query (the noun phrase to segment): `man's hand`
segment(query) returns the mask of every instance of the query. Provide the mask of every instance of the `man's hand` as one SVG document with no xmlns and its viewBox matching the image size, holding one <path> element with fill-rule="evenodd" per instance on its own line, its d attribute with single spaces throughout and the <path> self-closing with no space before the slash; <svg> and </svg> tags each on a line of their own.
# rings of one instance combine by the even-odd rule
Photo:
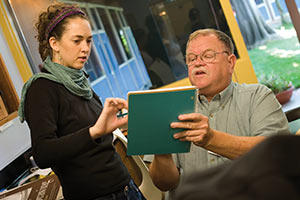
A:
<svg viewBox="0 0 300 200">
<path fill-rule="evenodd" d="M 194 143 L 196 145 L 202 147 L 206 147 L 209 143 L 213 135 L 213 133 L 209 125 L 209 121 L 207 117 L 198 113 L 191 113 L 189 114 L 183 114 L 178 116 L 179 121 L 181 122 L 172 122 L 170 126 L 172 127 L 170 128 L 187 129 L 185 130 L 177 133 L 173 135 L 174 138 L 183 141 L 190 141 Z"/>
</svg>

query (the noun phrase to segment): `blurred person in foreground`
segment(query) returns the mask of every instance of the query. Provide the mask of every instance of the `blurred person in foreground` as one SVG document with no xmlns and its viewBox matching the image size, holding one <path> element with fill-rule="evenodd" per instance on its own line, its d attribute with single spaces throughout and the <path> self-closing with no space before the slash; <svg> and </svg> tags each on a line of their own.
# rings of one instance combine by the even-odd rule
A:
<svg viewBox="0 0 300 200">
<path fill-rule="evenodd" d="M 202 171 L 196 171 L 184 177 L 181 183 L 177 188 L 174 199 L 179 200 L 230 200 L 281 200 L 285 199 L 292 200 L 296 200 L 300 199 L 300 160 L 296 159 L 300 150 L 300 136 L 290 135 L 276 135 L 268 138 L 256 146 L 247 153 L 232 162 L 228 162 L 218 166 Z"/>
</svg>

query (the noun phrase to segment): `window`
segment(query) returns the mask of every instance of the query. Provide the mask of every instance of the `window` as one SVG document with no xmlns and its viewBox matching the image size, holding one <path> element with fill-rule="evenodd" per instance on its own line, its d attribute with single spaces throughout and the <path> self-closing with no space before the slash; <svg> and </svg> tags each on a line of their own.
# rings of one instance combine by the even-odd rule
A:
<svg viewBox="0 0 300 200">
<path fill-rule="evenodd" d="M 100 15 L 100 17 L 102 21 L 103 25 L 108 37 L 109 37 L 110 43 L 117 59 L 119 65 L 123 63 L 124 63 L 124 59 L 122 56 L 122 54 L 120 48 L 119 48 L 117 40 L 114 34 L 112 25 L 112 20 L 110 20 L 109 15 L 108 17 L 109 12 L 105 12 L 107 11 L 101 8 L 99 8 L 97 9 Z"/>
<path fill-rule="evenodd" d="M 118 14 L 117 16 L 117 11 L 115 10 L 110 10 L 110 13 L 114 24 L 118 33 L 118 35 L 125 53 L 126 53 L 127 59 L 130 59 L 132 57 L 129 46 L 129 42 L 128 42 L 126 37 L 125 34 L 124 29 L 123 31 L 121 24 L 119 23 L 123 23 L 122 22 L 120 18 Z"/>
<path fill-rule="evenodd" d="M 188 0 L 183 1 L 176 1 L 172 2 L 156 3 L 154 0 L 150 7 L 153 17 L 157 24 L 161 34 L 164 39 L 162 40 L 171 40 L 176 42 L 180 46 L 182 54 L 185 54 L 185 47 L 189 34 L 199 29 L 204 28 L 212 28 L 220 30 L 224 32 L 231 37 L 231 33 L 228 26 L 226 19 L 219 1 L 214 1 L 210 0 L 206 1 Z M 235 52 L 236 56 L 239 57 L 238 53 Z M 182 13 L 179 16 L 178 13 Z"/>
<path fill-rule="evenodd" d="M 85 65 L 85 69 L 89 76 L 89 78 L 90 82 L 91 82 L 104 75 L 104 72 L 98 59 L 98 55 L 97 54 L 93 44 L 92 48 L 91 53 L 91 54 L 88 61 Z"/>
<path fill-rule="evenodd" d="M 93 17 L 92 17 L 95 22 L 96 28 L 96 30 L 102 30 L 103 29 L 100 21 L 99 16 L 97 12 L 96 8 L 91 8 L 91 13 Z"/>
<path fill-rule="evenodd" d="M 118 11 L 117 12 L 118 16 L 120 17 L 123 28 L 124 26 L 128 26 L 126 20 L 125 20 L 123 15 L 122 12 Z"/>
</svg>

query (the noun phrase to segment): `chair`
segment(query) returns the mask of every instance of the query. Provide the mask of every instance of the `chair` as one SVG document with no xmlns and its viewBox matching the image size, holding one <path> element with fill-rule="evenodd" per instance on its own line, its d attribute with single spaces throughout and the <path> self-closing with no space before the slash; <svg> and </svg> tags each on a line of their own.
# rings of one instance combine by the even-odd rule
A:
<svg viewBox="0 0 300 200">
<path fill-rule="evenodd" d="M 292 109 L 285 112 L 285 114 L 288 120 L 288 122 L 291 122 L 295 120 L 300 119 L 300 107 L 299 107 Z"/>
<path fill-rule="evenodd" d="M 299 129 L 300 131 L 300 107 L 298 107 L 293 109 L 292 109 L 285 112 L 285 114 L 289 123 L 290 130 L 292 134 L 300 134 Z"/>
<path fill-rule="evenodd" d="M 149 173 L 149 169 L 148 168 L 140 156 L 130 156 L 126 155 L 127 145 L 127 139 L 119 129 L 118 129 L 113 132 L 115 139 L 114 138 L 114 143 L 116 150 L 119 154 L 124 164 L 127 168 L 131 176 L 136 184 L 147 200 L 162 200 L 164 197 L 163 192 L 158 189 L 153 183 Z"/>
</svg>

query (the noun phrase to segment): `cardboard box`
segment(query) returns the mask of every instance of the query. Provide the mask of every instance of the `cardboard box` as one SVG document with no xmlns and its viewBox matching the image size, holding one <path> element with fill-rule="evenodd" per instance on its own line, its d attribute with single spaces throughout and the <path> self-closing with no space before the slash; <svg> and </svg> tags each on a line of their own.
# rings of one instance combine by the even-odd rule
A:
<svg viewBox="0 0 300 200">
<path fill-rule="evenodd" d="M 0 120 L 1 120 L 9 115 L 8 114 L 8 113 L 5 106 L 1 96 L 0 97 Z"/>
<path fill-rule="evenodd" d="M 0 193 L 0 200 L 53 200 L 58 200 L 63 199 L 61 192 L 60 182 L 55 174 L 53 174 L 46 177 L 26 184 L 18 187 L 16 188 L 3 193 Z"/>
</svg>

